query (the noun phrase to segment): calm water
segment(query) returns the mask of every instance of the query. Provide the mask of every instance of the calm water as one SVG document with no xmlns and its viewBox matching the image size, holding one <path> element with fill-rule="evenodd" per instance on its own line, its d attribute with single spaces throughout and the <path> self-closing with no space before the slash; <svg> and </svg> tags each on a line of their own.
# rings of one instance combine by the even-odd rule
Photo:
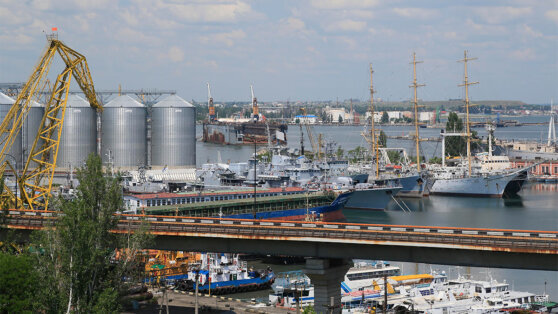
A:
<svg viewBox="0 0 558 314">
<path fill-rule="evenodd" d="M 510 200 L 485 198 L 472 198 L 432 196 L 424 199 L 409 199 L 404 201 L 412 211 L 406 213 L 394 205 L 387 212 L 346 211 L 345 215 L 349 222 L 468 227 L 476 227 L 518 229 L 558 230 L 558 185 L 548 184 L 530 184 L 525 186 L 519 198 Z M 543 293 L 545 280 L 547 284 L 547 291 L 553 300 L 558 300 L 558 272 L 454 267 L 408 263 L 392 263 L 403 268 L 403 273 L 414 273 L 418 266 L 419 272 L 427 272 L 431 269 L 444 270 L 451 275 L 471 273 L 475 278 L 485 279 L 490 276 L 499 281 L 507 280 L 515 289 L 537 293 Z M 197 142 L 197 165 L 207 162 L 217 162 L 220 154 L 221 162 L 235 162 L 246 161 L 253 152 L 253 146 L 223 146 Z M 314 132 L 323 134 L 326 139 L 336 141 L 345 151 L 353 149 L 357 146 L 366 146 L 360 134 L 364 128 L 349 126 L 338 127 L 326 126 L 314 126 Z M 529 139 L 538 140 L 545 138 L 548 127 L 542 125 L 502 128 L 497 129 L 495 134 L 498 139 Z M 436 142 L 421 142 L 423 152 L 428 158 L 441 155 L 441 144 Z M 298 147 L 300 140 L 300 132 L 298 126 L 289 126 L 288 137 L 290 147 Z M 414 132 L 414 127 L 381 127 L 389 135 L 404 135 Z M 388 140 L 388 147 L 403 147 L 408 149 L 410 155 L 414 155 L 414 143 L 406 140 Z M 420 129 L 421 137 L 437 137 L 440 129 Z M 549 117 L 513 118 L 525 122 L 547 122 Z M 267 296 L 268 291 L 239 294 L 238 297 L 246 298 Z M 300 269 L 300 266 L 274 266 L 275 271 Z M 486 136 L 486 131 L 482 128 L 476 128 L 480 136 Z M 197 126 L 198 137 L 201 137 L 201 126 Z M 311 147 L 306 139 L 305 147 Z"/>
</svg>

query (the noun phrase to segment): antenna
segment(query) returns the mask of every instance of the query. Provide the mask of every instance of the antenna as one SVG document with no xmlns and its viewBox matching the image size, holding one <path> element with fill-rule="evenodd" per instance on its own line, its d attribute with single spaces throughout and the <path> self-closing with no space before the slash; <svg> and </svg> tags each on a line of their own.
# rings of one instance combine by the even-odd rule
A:
<svg viewBox="0 0 558 314">
<path fill-rule="evenodd" d="M 464 63 L 464 83 L 457 86 L 463 86 L 465 89 L 465 101 L 466 109 L 467 143 L 468 172 L 470 178 L 472 174 L 471 165 L 471 135 L 470 131 L 469 110 L 469 103 L 468 86 L 471 85 L 477 84 L 480 82 L 468 82 L 468 69 L 467 65 L 468 61 L 478 60 L 475 58 L 467 58 L 467 49 L 464 52 L 464 59 L 457 61 Z"/>
<path fill-rule="evenodd" d="M 417 84 L 416 68 L 416 64 L 424 62 L 422 61 L 416 61 L 416 54 L 417 53 L 413 52 L 413 62 L 410 64 L 413 64 L 413 83 L 409 87 L 414 88 L 414 116 L 415 128 L 416 150 L 416 154 L 417 170 L 420 174 L 421 169 L 420 164 L 420 148 L 419 146 L 420 140 L 419 136 L 418 107 L 417 88 L 420 87 L 425 86 L 425 84 Z"/>
</svg>

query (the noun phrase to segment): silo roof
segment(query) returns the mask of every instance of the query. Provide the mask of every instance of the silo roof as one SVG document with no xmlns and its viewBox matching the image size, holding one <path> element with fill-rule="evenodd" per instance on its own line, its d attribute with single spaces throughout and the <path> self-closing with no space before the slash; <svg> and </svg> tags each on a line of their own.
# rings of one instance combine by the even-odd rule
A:
<svg viewBox="0 0 558 314">
<path fill-rule="evenodd" d="M 90 107 L 90 106 L 89 102 L 78 95 L 74 94 L 70 94 L 68 97 L 67 103 L 67 107 L 74 107 L 72 108 L 81 107 Z"/>
<path fill-rule="evenodd" d="M 12 104 L 16 101 L 14 99 L 8 96 L 1 92 L 0 93 L 0 104 Z"/>
<path fill-rule="evenodd" d="M 165 108 L 172 107 L 194 107 L 192 104 L 186 101 L 182 98 L 174 94 L 168 96 L 162 100 L 156 103 L 153 107 Z"/>
<path fill-rule="evenodd" d="M 127 95 L 124 95 L 117 97 L 109 102 L 104 106 L 106 108 L 113 107 L 137 107 L 144 108 L 144 105 L 139 102 L 131 97 Z"/>
<path fill-rule="evenodd" d="M 8 96 L 1 92 L 0 93 L 0 104 L 14 104 L 16 100 Z M 31 107 L 44 107 L 43 105 L 39 103 L 34 100 L 32 100 L 30 106 Z"/>
</svg>

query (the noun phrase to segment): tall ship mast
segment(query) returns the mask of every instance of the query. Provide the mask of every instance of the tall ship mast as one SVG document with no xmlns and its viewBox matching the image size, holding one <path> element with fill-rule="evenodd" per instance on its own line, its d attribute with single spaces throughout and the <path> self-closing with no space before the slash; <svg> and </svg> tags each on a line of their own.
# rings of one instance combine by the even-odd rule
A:
<svg viewBox="0 0 558 314">
<path fill-rule="evenodd" d="M 419 126 L 418 107 L 417 88 L 420 87 L 425 86 L 425 84 L 417 84 L 416 65 L 418 63 L 422 63 L 422 61 L 416 61 L 416 55 L 413 51 L 413 83 L 410 87 L 414 88 L 414 102 L 413 100 L 414 108 L 414 115 L 415 129 L 416 151 L 416 156 L 417 170 L 420 174 L 421 169 L 420 162 L 420 147 Z"/>
<path fill-rule="evenodd" d="M 464 83 L 459 85 L 464 87 L 465 91 L 466 118 L 467 146 L 468 171 L 468 176 L 471 177 L 472 173 L 471 147 L 471 134 L 470 129 L 469 108 L 470 104 L 468 90 L 468 86 L 471 85 L 477 84 L 480 82 L 469 82 L 468 75 L 468 61 L 476 60 L 478 58 L 468 58 L 467 54 L 467 50 L 465 50 L 463 59 L 457 62 L 464 62 Z"/>
<path fill-rule="evenodd" d="M 376 166 L 376 178 L 380 177 L 379 176 L 379 166 L 378 145 L 376 136 L 375 132 L 374 109 L 374 96 L 373 96 L 375 92 L 373 86 L 373 70 L 371 62 L 370 64 L 370 101 L 371 123 L 371 155 L 375 154 Z"/>
</svg>

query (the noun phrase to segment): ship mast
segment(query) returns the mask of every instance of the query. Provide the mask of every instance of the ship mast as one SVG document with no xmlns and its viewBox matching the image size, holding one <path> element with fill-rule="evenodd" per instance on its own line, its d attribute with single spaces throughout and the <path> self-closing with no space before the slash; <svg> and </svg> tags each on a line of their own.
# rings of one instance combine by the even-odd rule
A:
<svg viewBox="0 0 558 314">
<path fill-rule="evenodd" d="M 468 82 L 468 70 L 467 65 L 468 61 L 476 60 L 478 58 L 467 58 L 467 49 L 464 52 L 464 59 L 457 61 L 464 63 L 464 83 L 457 86 L 463 86 L 465 89 L 465 101 L 466 109 L 467 143 L 468 172 L 470 178 L 472 174 L 471 166 L 472 168 L 471 161 L 471 136 L 470 129 L 469 110 L 470 102 L 469 104 L 468 86 L 471 85 L 477 84 L 480 82 Z"/>
<path fill-rule="evenodd" d="M 419 145 L 420 141 L 419 134 L 418 109 L 417 87 L 421 87 L 426 85 L 417 83 L 416 68 L 416 63 L 422 63 L 422 61 L 416 61 L 416 55 L 413 51 L 413 83 L 409 86 L 414 88 L 414 115 L 415 129 L 416 149 L 416 153 L 417 171 L 419 172 L 421 171 L 420 162 L 420 150 Z"/>
<path fill-rule="evenodd" d="M 373 88 L 373 70 L 371 62 L 370 64 L 370 98 L 371 96 L 370 102 L 371 124 L 371 156 L 373 152 L 375 152 L 376 162 L 376 178 L 380 177 L 379 176 L 379 167 L 378 148 L 375 131 L 374 110 L 374 103 L 373 96 L 375 92 Z"/>
<path fill-rule="evenodd" d="M 210 88 L 210 84 L 208 81 L 207 85 L 208 91 L 208 107 L 209 121 L 212 122 L 214 121 L 216 117 L 215 113 L 215 109 L 213 101 L 213 96 L 212 98 Z"/>
</svg>

